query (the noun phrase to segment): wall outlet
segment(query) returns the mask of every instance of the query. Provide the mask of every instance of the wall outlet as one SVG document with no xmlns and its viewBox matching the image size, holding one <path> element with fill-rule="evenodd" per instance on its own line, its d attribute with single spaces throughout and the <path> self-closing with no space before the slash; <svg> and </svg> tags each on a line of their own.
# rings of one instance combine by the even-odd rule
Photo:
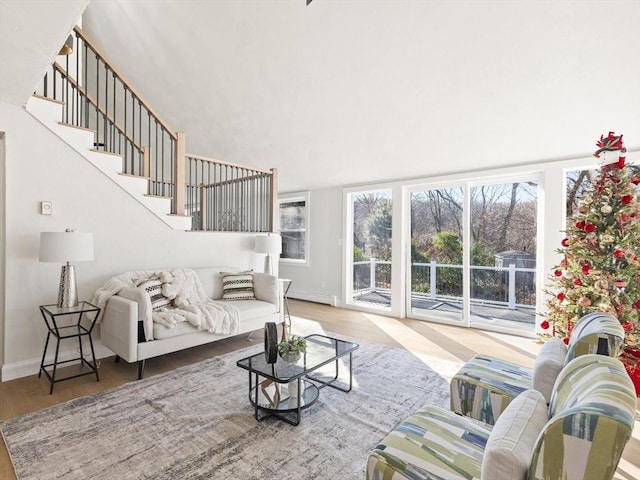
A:
<svg viewBox="0 0 640 480">
<path fill-rule="evenodd" d="M 52 202 L 46 201 L 42 201 L 41 204 L 41 214 L 44 215 L 52 215 Z"/>
</svg>

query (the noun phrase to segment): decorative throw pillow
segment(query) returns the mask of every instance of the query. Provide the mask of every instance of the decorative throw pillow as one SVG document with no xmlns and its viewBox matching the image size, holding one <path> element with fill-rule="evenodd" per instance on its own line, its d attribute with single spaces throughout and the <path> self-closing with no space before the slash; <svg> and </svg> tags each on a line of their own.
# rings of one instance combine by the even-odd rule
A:
<svg viewBox="0 0 640 480">
<path fill-rule="evenodd" d="M 531 389 L 523 392 L 511 402 L 497 420 L 491 432 L 485 448 L 482 464 L 481 479 L 504 480 L 525 479 L 528 471 L 538 436 L 548 421 L 548 413 L 546 401 L 540 392 Z"/>
<path fill-rule="evenodd" d="M 222 298 L 226 300 L 246 300 L 255 299 L 253 288 L 253 273 L 250 271 L 247 271 L 234 274 L 228 273 L 221 273 L 222 278 L 223 294 Z"/>
<path fill-rule="evenodd" d="M 540 350 L 534 363 L 532 375 L 532 388 L 542 393 L 548 403 L 550 400 L 553 388 L 557 377 L 564 366 L 567 353 L 567 348 L 563 341 L 557 337 L 553 337 L 546 341 Z"/>
<path fill-rule="evenodd" d="M 149 296 L 151 303 L 152 311 L 157 311 L 170 306 L 172 302 L 169 298 L 165 297 L 162 293 L 162 282 L 158 279 L 147 279 L 137 284 L 138 289 L 142 290 Z"/>
</svg>

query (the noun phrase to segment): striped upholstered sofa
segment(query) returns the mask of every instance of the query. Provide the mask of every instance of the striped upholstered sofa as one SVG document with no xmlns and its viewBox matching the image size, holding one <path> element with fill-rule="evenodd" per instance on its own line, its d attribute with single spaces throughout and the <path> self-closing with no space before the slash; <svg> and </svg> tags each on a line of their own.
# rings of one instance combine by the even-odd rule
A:
<svg viewBox="0 0 640 480">
<path fill-rule="evenodd" d="M 416 412 L 388 434 L 370 454 L 366 468 L 366 480 L 540 480 L 544 479 L 585 480 L 610 480 L 613 476 L 625 446 L 631 435 L 635 415 L 636 399 L 634 387 L 620 361 L 614 358 L 593 354 L 586 354 L 574 359 L 563 368 L 555 382 L 549 406 L 540 392 L 532 389 L 523 391 L 511 402 L 493 426 L 436 406 L 426 406 Z"/>
<path fill-rule="evenodd" d="M 597 353 L 614 357 L 618 356 L 623 345 L 624 332 L 619 322 L 613 315 L 598 312 L 585 315 L 576 324 L 570 336 L 568 347 L 558 338 L 552 338 L 545 343 L 536 358 L 533 369 L 528 368 L 487 355 L 477 355 L 464 364 L 452 379 L 450 386 L 450 395 L 451 408 L 454 412 L 477 419 L 489 424 L 493 424 L 511 401 L 524 391 L 531 388 L 540 391 L 548 402 L 556 378 L 562 368 L 577 356 L 589 353 Z"/>
</svg>

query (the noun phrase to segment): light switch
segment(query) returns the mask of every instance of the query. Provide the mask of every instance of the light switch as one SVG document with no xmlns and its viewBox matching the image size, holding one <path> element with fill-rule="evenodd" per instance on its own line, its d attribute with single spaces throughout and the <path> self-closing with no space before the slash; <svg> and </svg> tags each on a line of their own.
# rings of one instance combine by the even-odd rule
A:
<svg viewBox="0 0 640 480">
<path fill-rule="evenodd" d="M 41 214 L 44 215 L 52 215 L 52 202 L 46 201 L 42 201 L 41 204 Z"/>
</svg>

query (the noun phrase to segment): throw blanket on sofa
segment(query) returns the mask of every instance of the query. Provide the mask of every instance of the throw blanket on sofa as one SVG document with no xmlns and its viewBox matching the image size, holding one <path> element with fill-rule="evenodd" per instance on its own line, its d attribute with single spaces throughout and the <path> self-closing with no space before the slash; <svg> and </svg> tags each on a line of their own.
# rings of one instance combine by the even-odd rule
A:
<svg viewBox="0 0 640 480">
<path fill-rule="evenodd" d="M 239 312 L 235 306 L 227 302 L 218 302 L 208 298 L 196 273 L 190 269 L 177 269 L 169 271 L 165 270 L 151 271 L 132 271 L 113 277 L 106 282 L 104 286 L 95 292 L 92 303 L 103 309 L 110 297 L 116 294 L 137 301 L 139 309 L 138 313 L 143 323 L 146 340 L 153 340 L 153 321 L 171 329 L 181 322 L 188 322 L 196 328 L 217 334 L 228 334 L 233 335 L 239 331 Z M 173 301 L 175 308 L 163 308 L 153 312 L 150 298 L 143 289 L 137 287 L 146 280 L 159 280 L 162 284 L 162 293 Z"/>
</svg>

